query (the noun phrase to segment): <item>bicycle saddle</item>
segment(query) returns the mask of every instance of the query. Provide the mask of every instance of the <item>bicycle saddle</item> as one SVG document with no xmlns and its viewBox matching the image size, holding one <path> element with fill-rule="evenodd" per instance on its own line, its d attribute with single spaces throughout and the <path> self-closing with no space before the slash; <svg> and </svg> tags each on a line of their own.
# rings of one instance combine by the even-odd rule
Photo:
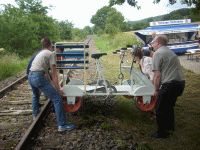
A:
<svg viewBox="0 0 200 150">
<path fill-rule="evenodd" d="M 91 54 L 91 57 L 95 59 L 98 59 L 104 55 L 107 55 L 107 53 L 93 53 L 95 54 Z"/>
</svg>

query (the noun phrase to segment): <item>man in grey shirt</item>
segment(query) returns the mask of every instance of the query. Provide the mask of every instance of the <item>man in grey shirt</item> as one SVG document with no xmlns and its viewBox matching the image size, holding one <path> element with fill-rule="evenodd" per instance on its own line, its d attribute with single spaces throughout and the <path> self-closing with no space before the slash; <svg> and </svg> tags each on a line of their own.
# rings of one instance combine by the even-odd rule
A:
<svg viewBox="0 0 200 150">
<path fill-rule="evenodd" d="M 45 37 L 42 41 L 42 49 L 35 57 L 30 65 L 30 70 L 28 76 L 28 80 L 30 85 L 32 89 L 33 96 L 32 97 L 32 106 L 33 112 L 32 112 L 34 120 L 37 117 L 40 111 L 39 105 L 40 93 L 41 90 L 52 102 L 55 110 L 56 119 L 59 133 L 60 132 L 61 132 L 74 129 L 76 126 L 72 124 L 67 123 L 66 116 L 63 107 L 62 98 L 61 96 L 63 92 L 59 84 L 56 68 L 56 65 L 55 56 L 51 50 L 52 46 L 51 42 L 49 38 Z M 51 72 L 52 81 L 49 80 L 46 76 L 46 75 L 48 73 L 49 67 Z"/>
<path fill-rule="evenodd" d="M 151 43 L 152 46 L 155 51 L 153 55 L 153 71 L 154 73 L 153 82 L 155 89 L 155 93 L 153 94 L 157 97 L 156 112 L 156 119 L 158 127 L 158 131 L 153 134 L 152 133 L 152 137 L 157 138 L 165 138 L 169 137 L 170 132 L 174 131 L 174 107 L 178 96 L 180 96 L 183 92 L 185 85 L 185 81 L 184 77 L 179 60 L 176 54 L 172 51 L 166 46 L 168 41 L 167 37 L 164 35 L 157 35 Z"/>
</svg>

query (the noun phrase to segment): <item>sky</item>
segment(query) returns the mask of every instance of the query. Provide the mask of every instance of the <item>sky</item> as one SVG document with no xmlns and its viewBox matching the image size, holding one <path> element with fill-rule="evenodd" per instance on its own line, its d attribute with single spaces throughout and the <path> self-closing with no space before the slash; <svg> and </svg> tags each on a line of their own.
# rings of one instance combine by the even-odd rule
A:
<svg viewBox="0 0 200 150">
<path fill-rule="evenodd" d="M 62 21 L 67 20 L 72 23 L 75 27 L 83 29 L 86 26 L 90 26 L 94 25 L 90 23 L 90 19 L 91 19 L 93 15 L 95 15 L 97 11 L 103 7 L 108 5 L 109 1 L 110 0 L 42 0 L 44 6 L 52 6 L 51 10 L 48 11 L 48 15 L 59 21 Z M 158 4 L 153 4 L 153 0 L 138 0 L 138 5 L 142 8 L 138 10 L 137 8 L 129 6 L 126 2 L 122 5 L 118 5 L 114 6 L 119 12 L 121 12 L 124 17 L 126 21 L 133 21 L 140 20 L 145 18 L 152 17 L 169 13 L 174 10 L 175 10 L 188 7 L 186 5 L 182 5 L 179 3 L 169 6 L 167 2 L 169 1 L 167 0 L 163 0 Z M 0 0 L 0 4 L 6 4 L 8 3 L 15 4 L 15 0 Z"/>
</svg>

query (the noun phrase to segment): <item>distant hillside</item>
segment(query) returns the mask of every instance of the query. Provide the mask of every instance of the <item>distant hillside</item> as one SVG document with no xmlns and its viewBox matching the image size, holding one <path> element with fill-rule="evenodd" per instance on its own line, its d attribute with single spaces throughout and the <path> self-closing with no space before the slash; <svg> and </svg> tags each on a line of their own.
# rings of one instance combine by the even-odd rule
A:
<svg viewBox="0 0 200 150">
<path fill-rule="evenodd" d="M 149 26 L 149 22 L 156 21 L 172 20 L 183 19 L 191 19 L 193 23 L 194 22 L 199 22 L 200 20 L 200 14 L 196 14 L 194 13 L 194 9 L 192 8 L 184 8 L 182 9 L 176 10 L 171 12 L 171 13 L 165 15 L 155 16 L 157 17 L 152 17 L 144 19 L 137 21 L 131 21 L 127 22 L 129 30 L 137 30 L 145 28 L 148 26 Z"/>
</svg>

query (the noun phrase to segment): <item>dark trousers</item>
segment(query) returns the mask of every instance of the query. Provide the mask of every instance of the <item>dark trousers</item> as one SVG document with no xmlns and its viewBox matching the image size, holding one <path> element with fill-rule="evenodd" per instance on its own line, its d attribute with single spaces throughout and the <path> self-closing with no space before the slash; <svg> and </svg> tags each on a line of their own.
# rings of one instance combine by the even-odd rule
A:
<svg viewBox="0 0 200 150">
<path fill-rule="evenodd" d="M 162 134 L 164 134 L 168 133 L 168 131 L 172 130 L 173 132 L 175 126 L 174 107 L 178 96 L 180 96 L 183 92 L 185 85 L 185 81 L 170 81 L 172 82 L 162 84 L 158 93 L 156 108 L 156 119 L 158 127 L 158 132 Z"/>
</svg>

